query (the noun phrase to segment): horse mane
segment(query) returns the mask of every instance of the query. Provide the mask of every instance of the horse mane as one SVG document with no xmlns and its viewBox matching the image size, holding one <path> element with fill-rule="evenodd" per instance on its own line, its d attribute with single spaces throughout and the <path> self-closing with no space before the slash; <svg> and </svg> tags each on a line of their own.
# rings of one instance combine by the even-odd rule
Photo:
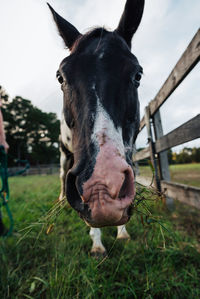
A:
<svg viewBox="0 0 200 299">
<path fill-rule="evenodd" d="M 84 35 L 80 35 L 74 43 L 72 47 L 70 49 L 71 53 L 75 52 L 78 49 L 83 48 L 87 45 L 89 40 L 96 38 L 102 38 L 109 33 L 109 31 L 102 27 L 96 27 L 90 30 L 86 33 Z"/>
</svg>

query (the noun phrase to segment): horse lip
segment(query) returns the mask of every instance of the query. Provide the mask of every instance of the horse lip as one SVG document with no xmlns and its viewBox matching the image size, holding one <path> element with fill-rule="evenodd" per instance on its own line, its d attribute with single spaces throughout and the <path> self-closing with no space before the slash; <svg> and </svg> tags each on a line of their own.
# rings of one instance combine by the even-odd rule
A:
<svg viewBox="0 0 200 299">
<path fill-rule="evenodd" d="M 109 221 L 109 218 L 105 219 L 101 221 L 93 219 L 92 214 L 92 206 L 90 205 L 90 201 L 92 205 L 92 201 L 99 200 L 95 197 L 98 195 L 93 194 L 92 197 L 94 196 L 94 199 L 90 197 L 86 204 L 88 203 L 88 206 L 91 207 L 91 215 L 90 219 L 83 217 L 82 218 L 86 223 L 89 226 L 98 228 L 106 226 L 115 226 L 122 225 L 126 223 L 130 220 L 131 214 L 131 206 L 133 202 L 133 197 L 126 196 L 126 197 L 122 199 L 118 197 L 118 198 L 113 199 L 109 196 L 110 197 L 104 200 L 108 201 L 109 202 L 107 203 L 112 205 L 112 201 L 117 210 L 122 212 L 121 213 L 120 219 L 119 217 L 118 220 L 113 221 Z M 84 197 L 82 197 L 83 202 L 85 201 Z"/>
<path fill-rule="evenodd" d="M 118 208 L 126 209 L 129 205 L 131 205 L 133 201 L 135 196 L 134 175 L 132 177 L 129 172 L 125 172 L 124 182 L 123 183 L 119 191 L 115 194 L 113 194 L 113 196 L 105 182 L 95 181 L 84 189 L 83 197 L 82 195 L 81 198 L 82 202 L 87 203 L 89 203 L 94 200 L 92 199 L 98 196 L 99 200 L 101 200 L 104 196 L 104 199 L 110 202 L 112 200 L 118 202 L 117 204 Z"/>
<path fill-rule="evenodd" d="M 66 182 L 66 190 L 68 190 L 66 193 L 67 199 L 72 208 L 73 208 L 77 211 L 79 215 L 86 223 L 88 225 L 92 227 L 116 226 L 119 225 L 124 224 L 128 222 L 130 218 L 130 212 L 129 214 L 130 207 L 133 201 L 134 196 L 130 196 L 120 197 L 120 193 L 116 198 L 112 198 L 109 196 L 110 200 L 115 201 L 117 201 L 118 204 L 122 204 L 120 208 L 124 210 L 122 215 L 120 219 L 115 223 L 96 224 L 96 223 L 92 221 L 91 212 L 91 210 L 89 206 L 89 202 L 91 197 L 90 195 L 88 200 L 82 195 L 79 192 L 76 185 L 76 180 L 80 171 L 80 164 L 76 164 L 73 168 L 69 170 L 67 175 Z M 99 190 L 103 191 L 104 190 L 107 194 L 105 186 L 100 186 Z"/>
<path fill-rule="evenodd" d="M 127 207 L 122 215 L 122 217 L 115 223 L 110 224 L 108 223 L 101 224 L 97 224 L 90 219 L 83 217 L 83 216 L 81 217 L 89 227 L 99 228 L 107 226 L 116 226 L 125 224 L 130 220 L 131 216 L 129 213 L 129 208 L 131 207 Z"/>
<path fill-rule="evenodd" d="M 94 182 L 96 183 L 91 186 L 88 187 L 90 188 L 85 189 L 84 193 L 85 195 L 86 196 L 81 196 L 82 201 L 85 203 L 89 203 L 93 197 L 94 197 L 100 194 L 100 193 L 105 195 L 109 197 L 110 199 L 111 197 L 106 186 L 106 185 L 100 183 Z M 112 199 L 114 199 L 113 197 Z"/>
</svg>

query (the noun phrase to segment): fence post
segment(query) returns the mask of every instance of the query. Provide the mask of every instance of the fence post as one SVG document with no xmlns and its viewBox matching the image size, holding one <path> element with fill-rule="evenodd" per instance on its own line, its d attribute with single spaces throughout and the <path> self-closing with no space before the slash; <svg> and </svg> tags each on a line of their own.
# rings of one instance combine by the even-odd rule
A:
<svg viewBox="0 0 200 299">
<path fill-rule="evenodd" d="M 162 180 L 170 181 L 170 175 L 169 168 L 167 151 L 163 151 L 158 154 L 159 160 L 159 164 L 160 176 Z M 161 119 L 160 112 L 159 110 L 154 114 L 153 119 L 153 125 L 154 129 L 155 137 L 156 140 L 162 137 L 163 135 L 163 131 Z"/>
<path fill-rule="evenodd" d="M 160 178 L 161 180 L 170 181 L 170 173 L 169 169 L 168 156 L 167 151 L 163 151 L 158 154 L 158 162 L 159 166 Z M 153 123 L 155 138 L 156 140 L 162 137 L 163 135 L 162 121 L 161 120 L 160 110 L 159 110 L 153 115 L 152 120 L 153 118 Z M 167 206 L 170 210 L 173 209 L 173 199 L 166 196 L 166 202 Z"/>
<path fill-rule="evenodd" d="M 155 186 L 158 191 L 161 191 L 160 179 L 158 173 L 157 161 L 155 157 L 155 149 L 152 135 L 150 119 L 150 109 L 148 105 L 146 108 L 145 106 L 145 120 L 147 131 L 148 140 L 150 151 L 150 155 L 152 166 L 153 164 L 155 174 L 154 181 Z"/>
</svg>

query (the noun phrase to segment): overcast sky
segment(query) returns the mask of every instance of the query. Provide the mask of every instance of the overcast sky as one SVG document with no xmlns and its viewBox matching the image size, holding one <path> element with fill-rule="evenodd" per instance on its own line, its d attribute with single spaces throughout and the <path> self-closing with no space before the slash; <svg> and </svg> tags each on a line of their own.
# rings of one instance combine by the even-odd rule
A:
<svg viewBox="0 0 200 299">
<path fill-rule="evenodd" d="M 0 48 L 0 83 L 11 97 L 18 95 L 31 100 L 35 105 L 48 112 L 56 112 L 60 118 L 62 106 L 62 93 L 55 77 L 60 61 L 69 54 L 58 35 L 49 10 L 44 0 L 0 0 L 0 35 L 1 39 Z M 140 26 L 133 40 L 132 51 L 138 58 L 144 70 L 144 74 L 139 91 L 142 117 L 144 108 L 156 94 L 178 60 L 199 28 L 200 22 L 200 0 L 146 0 L 145 12 Z M 83 33 L 92 27 L 102 25 L 110 29 L 115 29 L 117 25 L 126 0 L 48 0 L 54 9 L 74 25 Z M 168 132 L 200 113 L 200 64 L 195 68 L 167 101 L 161 109 L 164 133 Z M 146 133 L 145 128 L 138 138 L 137 147 L 145 146 L 146 140 Z M 185 145 L 190 146 L 200 146 L 200 139 Z M 177 148 L 180 150 L 184 145 Z"/>
</svg>

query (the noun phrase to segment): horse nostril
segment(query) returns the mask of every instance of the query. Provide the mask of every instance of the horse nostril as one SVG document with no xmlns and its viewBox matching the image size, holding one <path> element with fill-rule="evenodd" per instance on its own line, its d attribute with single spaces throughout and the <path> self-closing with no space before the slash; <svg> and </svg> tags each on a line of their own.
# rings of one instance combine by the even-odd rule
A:
<svg viewBox="0 0 200 299">
<path fill-rule="evenodd" d="M 124 179 L 122 186 L 120 190 L 118 198 L 119 197 L 121 199 L 125 197 L 126 195 L 126 190 L 127 178 L 127 174 L 125 171 L 124 176 L 125 176 Z"/>
<path fill-rule="evenodd" d="M 133 180 L 132 182 L 130 171 L 126 170 L 124 173 L 125 176 L 124 181 L 120 190 L 118 198 L 119 197 L 121 199 L 125 198 L 127 196 L 133 196 Z"/>
</svg>

